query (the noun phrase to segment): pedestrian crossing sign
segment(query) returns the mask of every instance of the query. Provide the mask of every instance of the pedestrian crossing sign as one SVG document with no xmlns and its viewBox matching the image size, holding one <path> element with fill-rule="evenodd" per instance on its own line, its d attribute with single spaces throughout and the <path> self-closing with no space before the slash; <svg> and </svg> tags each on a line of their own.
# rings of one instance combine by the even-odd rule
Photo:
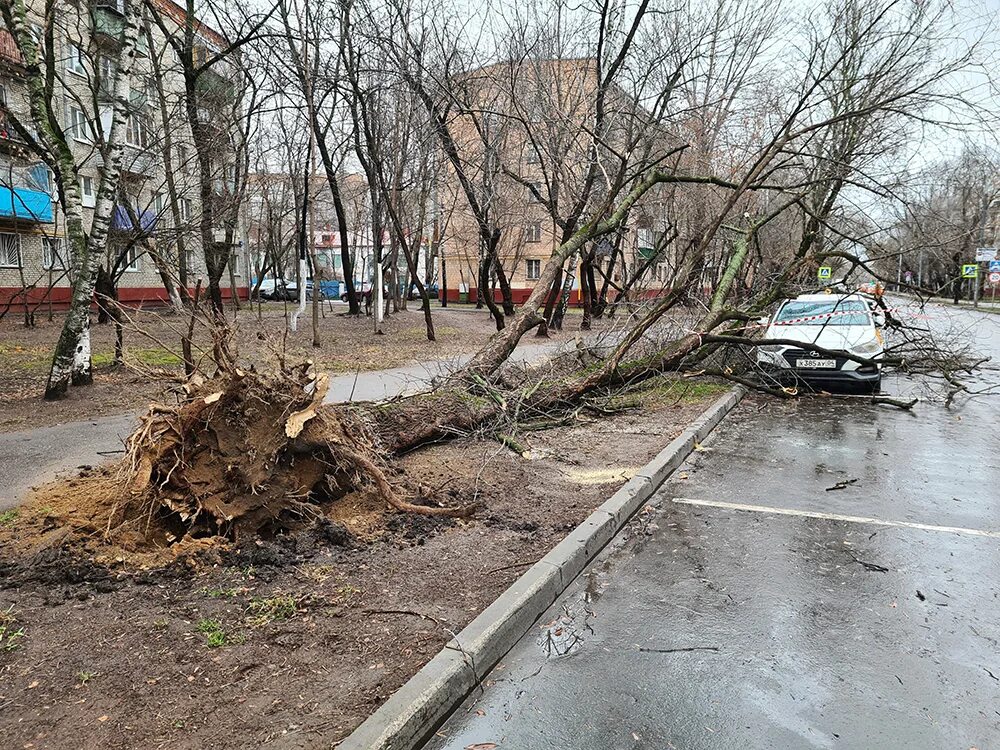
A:
<svg viewBox="0 0 1000 750">
<path fill-rule="evenodd" d="M 978 264 L 962 264 L 962 272 L 961 274 L 962 278 L 968 278 L 972 279 L 977 278 L 978 274 Z"/>
<path fill-rule="evenodd" d="M 828 266 L 821 266 L 818 270 L 818 280 L 829 280 L 832 276 L 832 267 Z"/>
</svg>

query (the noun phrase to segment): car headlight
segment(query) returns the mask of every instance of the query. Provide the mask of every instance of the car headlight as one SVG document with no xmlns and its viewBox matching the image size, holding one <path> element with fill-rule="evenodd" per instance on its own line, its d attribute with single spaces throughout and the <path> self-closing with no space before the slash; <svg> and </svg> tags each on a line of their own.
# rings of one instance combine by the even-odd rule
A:
<svg viewBox="0 0 1000 750">
<path fill-rule="evenodd" d="M 854 353 L 861 355 L 870 355 L 879 353 L 882 349 L 882 344 L 877 338 L 859 345 L 853 348 Z"/>
</svg>

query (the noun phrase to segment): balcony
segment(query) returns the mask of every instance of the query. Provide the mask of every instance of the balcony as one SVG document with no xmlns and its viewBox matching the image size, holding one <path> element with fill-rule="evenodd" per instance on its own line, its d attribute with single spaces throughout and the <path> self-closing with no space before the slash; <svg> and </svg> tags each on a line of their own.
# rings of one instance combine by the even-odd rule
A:
<svg viewBox="0 0 1000 750">
<path fill-rule="evenodd" d="M 117 46 L 122 44 L 124 33 L 124 0 L 96 0 L 92 10 L 93 32 L 97 41 Z M 145 34 L 140 32 L 136 48 L 139 54 L 148 56 L 148 42 Z"/>
<path fill-rule="evenodd" d="M 24 61 L 23 57 L 11 33 L 5 29 L 0 29 L 0 68 L 8 75 L 17 78 L 23 78 L 26 73 Z"/>
<path fill-rule="evenodd" d="M 124 232 L 133 233 L 140 236 L 148 236 L 155 230 L 157 219 L 156 213 L 152 211 L 138 211 L 119 204 L 115 206 L 111 221 L 111 229 Z"/>
<path fill-rule="evenodd" d="M 8 113 L 0 112 L 0 149 L 17 152 L 24 152 L 28 149 L 27 142 L 15 128 Z M 34 126 L 28 113 L 17 113 L 16 116 L 19 122 L 33 135 L 35 131 Z"/>
<path fill-rule="evenodd" d="M 134 83 L 130 91 L 129 102 L 129 107 L 130 111 L 137 112 L 153 103 L 146 89 L 137 88 Z M 99 102 L 113 103 L 114 99 L 114 80 L 110 80 L 106 78 L 101 78 L 98 84 L 97 97 Z"/>
<path fill-rule="evenodd" d="M 196 91 L 203 103 L 232 104 L 236 99 L 236 70 L 230 61 L 226 59 L 221 59 L 212 63 L 211 67 L 202 69 L 196 81 Z M 193 61 L 196 68 L 201 68 L 214 58 L 217 51 L 206 46 L 200 45 L 193 48 Z"/>
<path fill-rule="evenodd" d="M 52 197 L 48 192 L 24 188 L 16 188 L 0 187 L 0 220 L 12 220 L 36 223 L 52 223 L 53 219 Z"/>
<path fill-rule="evenodd" d="M 126 175 L 144 177 L 152 176 L 157 170 L 159 163 L 159 159 L 153 154 L 141 148 L 130 146 L 126 146 L 122 155 L 121 166 L 122 173 Z"/>
</svg>

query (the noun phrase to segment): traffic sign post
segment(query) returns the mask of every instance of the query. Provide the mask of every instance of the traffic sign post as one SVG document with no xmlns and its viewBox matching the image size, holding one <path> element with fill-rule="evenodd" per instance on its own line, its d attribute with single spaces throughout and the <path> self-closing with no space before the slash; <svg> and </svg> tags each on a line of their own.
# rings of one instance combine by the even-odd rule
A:
<svg viewBox="0 0 1000 750">
<path fill-rule="evenodd" d="M 821 281 L 829 281 L 832 277 L 832 267 L 828 266 L 822 266 L 818 268 L 818 279 Z"/>
<path fill-rule="evenodd" d="M 966 263 L 961 266 L 961 278 L 972 280 L 973 292 L 973 306 L 978 308 L 978 296 L 979 284 L 978 273 L 979 269 L 978 262 L 974 263 Z M 977 257 L 979 252 L 977 249 Z"/>
<path fill-rule="evenodd" d="M 998 252 L 998 248 L 992 247 L 981 247 L 976 249 L 976 262 L 989 262 L 997 260 L 1000 260 L 1000 252 Z"/>
</svg>

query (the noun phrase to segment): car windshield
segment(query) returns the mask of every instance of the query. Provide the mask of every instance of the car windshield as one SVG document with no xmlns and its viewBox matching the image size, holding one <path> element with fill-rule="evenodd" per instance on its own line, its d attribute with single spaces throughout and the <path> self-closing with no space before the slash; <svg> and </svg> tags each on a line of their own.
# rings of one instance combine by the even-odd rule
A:
<svg viewBox="0 0 1000 750">
<path fill-rule="evenodd" d="M 776 325 L 790 325 L 841 326 L 866 325 L 870 323 L 867 306 L 863 301 L 830 299 L 813 301 L 791 300 L 783 306 L 774 321 Z"/>
</svg>

